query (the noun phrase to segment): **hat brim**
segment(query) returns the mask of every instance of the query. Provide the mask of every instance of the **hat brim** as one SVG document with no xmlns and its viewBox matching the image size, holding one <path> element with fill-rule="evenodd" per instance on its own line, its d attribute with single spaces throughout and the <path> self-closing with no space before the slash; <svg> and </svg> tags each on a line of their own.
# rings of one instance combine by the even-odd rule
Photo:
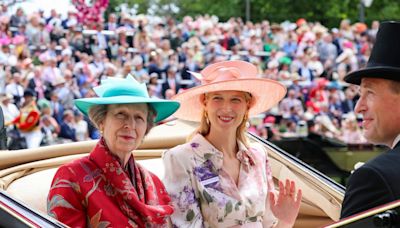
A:
<svg viewBox="0 0 400 228">
<path fill-rule="evenodd" d="M 400 68 L 390 67 L 369 67 L 367 68 L 351 72 L 349 74 L 344 77 L 344 82 L 345 81 L 352 84 L 360 85 L 361 83 L 362 78 L 368 77 L 369 78 L 381 78 L 391 80 L 400 81 L 400 77 L 399 76 L 400 72 Z"/>
<path fill-rule="evenodd" d="M 286 95 L 286 87 L 279 82 L 267 79 L 253 78 L 255 79 L 245 79 L 229 80 L 198 86 L 187 90 L 174 96 L 172 99 L 181 103 L 181 107 L 174 114 L 176 118 L 192 121 L 200 121 L 202 114 L 202 104 L 200 99 L 200 95 L 207 93 L 219 91 L 242 91 L 251 93 L 255 100 L 254 104 L 249 111 L 249 115 L 253 116 L 268 110 L 274 106 Z"/>
<path fill-rule="evenodd" d="M 86 115 L 88 115 L 89 110 L 92 106 L 96 105 L 119 104 L 134 104 L 147 103 L 151 105 L 156 110 L 157 114 L 156 118 L 155 118 L 154 122 L 158 122 L 163 120 L 171 115 L 179 108 L 180 104 L 176 101 L 164 100 L 161 99 L 159 100 L 152 98 L 137 97 L 127 96 L 115 96 L 111 97 L 104 97 L 84 98 L 75 100 L 75 104 L 80 111 Z"/>
</svg>

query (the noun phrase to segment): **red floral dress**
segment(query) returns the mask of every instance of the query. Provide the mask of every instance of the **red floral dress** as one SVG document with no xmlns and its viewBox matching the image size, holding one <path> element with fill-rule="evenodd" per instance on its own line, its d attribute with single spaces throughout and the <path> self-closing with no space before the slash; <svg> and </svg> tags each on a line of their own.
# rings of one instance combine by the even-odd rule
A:
<svg viewBox="0 0 400 228">
<path fill-rule="evenodd" d="M 66 224 L 73 227 L 164 227 L 167 223 L 167 219 L 173 212 L 173 208 L 170 204 L 170 198 L 167 193 L 164 186 L 157 176 L 148 171 L 135 162 L 132 155 L 129 161 L 126 170 L 122 168 L 117 158 L 110 153 L 102 138 L 92 152 L 87 156 L 64 165 L 60 167 L 54 177 L 48 197 L 47 210 L 49 215 Z"/>
</svg>

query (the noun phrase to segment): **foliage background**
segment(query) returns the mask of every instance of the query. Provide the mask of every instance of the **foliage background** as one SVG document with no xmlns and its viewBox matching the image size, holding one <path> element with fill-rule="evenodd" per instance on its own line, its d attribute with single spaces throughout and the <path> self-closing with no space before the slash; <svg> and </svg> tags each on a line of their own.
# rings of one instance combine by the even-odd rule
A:
<svg viewBox="0 0 400 228">
<path fill-rule="evenodd" d="M 359 21 L 359 9 L 360 0 L 262 0 L 249 0 L 251 5 L 250 13 L 251 13 L 250 21 L 261 21 L 266 19 L 272 22 L 281 22 L 286 20 L 295 21 L 299 18 L 304 18 L 310 21 L 318 21 L 329 27 L 337 27 L 342 19 L 350 19 L 353 23 Z M 112 11 L 115 12 L 116 7 L 122 3 L 126 3 L 131 7 L 137 5 L 137 13 L 147 14 L 150 7 L 156 5 L 158 9 L 154 12 L 158 15 L 170 15 L 180 21 L 184 15 L 194 16 L 207 14 L 212 15 L 217 15 L 221 21 L 225 21 L 232 17 L 240 17 L 245 19 L 246 0 L 110 0 L 110 4 L 108 9 L 108 13 Z M 399 0 L 374 0 L 370 8 L 365 8 L 365 20 L 368 24 L 373 20 L 400 20 L 400 4 Z M 174 12 L 168 5 L 173 4 L 179 8 L 179 12 Z"/>
</svg>

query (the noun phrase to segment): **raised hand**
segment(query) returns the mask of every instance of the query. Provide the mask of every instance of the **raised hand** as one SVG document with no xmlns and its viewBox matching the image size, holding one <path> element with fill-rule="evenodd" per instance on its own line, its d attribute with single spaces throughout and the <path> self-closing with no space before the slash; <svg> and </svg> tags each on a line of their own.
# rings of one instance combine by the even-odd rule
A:
<svg viewBox="0 0 400 228">
<path fill-rule="evenodd" d="M 296 189 L 295 182 L 287 179 L 285 186 L 282 181 L 279 181 L 279 194 L 276 200 L 276 195 L 272 192 L 269 192 L 269 196 L 270 206 L 272 211 L 274 215 L 279 220 L 278 227 L 292 227 L 294 224 L 299 211 L 302 195 L 301 189 L 298 190 L 296 195 Z"/>
</svg>

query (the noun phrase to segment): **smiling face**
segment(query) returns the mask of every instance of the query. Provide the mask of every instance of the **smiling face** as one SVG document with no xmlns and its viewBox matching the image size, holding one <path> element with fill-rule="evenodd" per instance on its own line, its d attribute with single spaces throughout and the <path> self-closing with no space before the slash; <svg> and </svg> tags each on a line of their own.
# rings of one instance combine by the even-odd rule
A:
<svg viewBox="0 0 400 228">
<path fill-rule="evenodd" d="M 128 158 L 130 153 L 140 145 L 146 132 L 147 126 L 148 108 L 147 104 L 124 104 L 120 105 L 108 105 L 107 113 L 104 119 L 99 125 L 99 129 L 104 132 L 102 133 L 110 152 L 116 155 L 126 163 L 125 159 Z"/>
<path fill-rule="evenodd" d="M 363 123 L 365 137 L 371 142 L 377 144 L 383 144 L 391 147 L 394 140 L 400 132 L 400 122 L 398 122 L 400 110 L 400 94 L 394 92 L 390 85 L 391 81 L 389 80 L 373 78 L 363 78 L 360 88 L 360 97 L 355 108 L 355 112 L 363 114 Z"/>
<path fill-rule="evenodd" d="M 248 110 L 249 106 L 249 102 L 244 92 L 236 91 L 220 91 L 216 92 L 212 92 L 205 95 L 205 108 L 210 122 L 211 128 L 216 130 L 225 132 L 227 131 L 231 131 L 235 132 L 242 122 Z"/>
</svg>

